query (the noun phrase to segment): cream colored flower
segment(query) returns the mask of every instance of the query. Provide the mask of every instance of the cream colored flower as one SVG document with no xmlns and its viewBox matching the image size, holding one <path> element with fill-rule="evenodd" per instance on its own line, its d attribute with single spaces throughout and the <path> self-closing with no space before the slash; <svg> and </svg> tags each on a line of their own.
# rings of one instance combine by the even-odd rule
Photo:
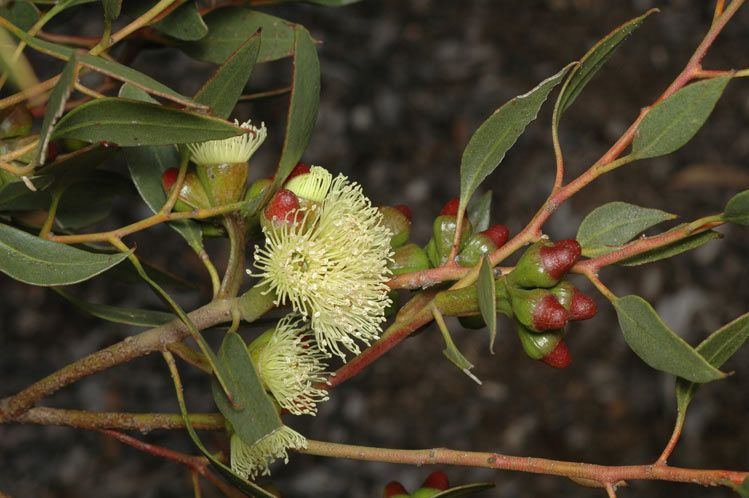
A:
<svg viewBox="0 0 749 498">
<path fill-rule="evenodd" d="M 295 415 L 316 414 L 317 404 L 328 399 L 327 391 L 316 386 L 326 381 L 326 365 L 323 361 L 330 356 L 318 350 L 308 323 L 298 315 L 289 315 L 280 321 L 274 330 L 268 331 L 250 344 L 248 349 L 262 381 L 281 407 Z"/>
<path fill-rule="evenodd" d="M 258 474 L 265 475 L 270 475 L 269 465 L 279 458 L 284 458 L 284 463 L 288 463 L 288 449 L 302 449 L 307 447 L 307 440 L 300 434 L 286 426 L 282 426 L 277 430 L 271 433 L 252 445 L 246 444 L 235 432 L 230 439 L 230 451 L 231 467 L 234 472 L 246 479 L 254 479 Z"/>
<path fill-rule="evenodd" d="M 392 254 L 390 246 L 391 231 L 381 225 L 381 214 L 363 193 L 361 186 L 341 174 L 330 182 L 324 181 L 327 171 L 318 167 L 313 167 L 310 174 L 295 178 L 287 187 L 298 196 L 312 191 L 322 201 L 310 203 L 304 210 L 304 220 L 296 223 L 285 223 L 276 228 L 263 228 L 266 238 L 264 247 L 256 247 L 255 258 L 256 275 L 276 294 L 278 304 L 290 303 L 293 309 L 309 320 L 320 350 L 329 351 L 345 359 L 344 349 L 356 354 L 361 351 L 356 339 L 367 344 L 379 337 L 385 309 L 389 305 L 387 280 L 389 275 L 387 266 Z M 296 178 L 306 178 L 307 182 Z"/>
<path fill-rule="evenodd" d="M 187 144 L 193 162 L 201 166 L 221 164 L 246 163 L 264 141 L 267 135 L 267 131 L 263 122 L 259 128 L 252 125 L 250 120 L 240 125 L 240 126 L 250 132 L 226 139 Z M 236 119 L 235 124 L 239 125 Z"/>
</svg>

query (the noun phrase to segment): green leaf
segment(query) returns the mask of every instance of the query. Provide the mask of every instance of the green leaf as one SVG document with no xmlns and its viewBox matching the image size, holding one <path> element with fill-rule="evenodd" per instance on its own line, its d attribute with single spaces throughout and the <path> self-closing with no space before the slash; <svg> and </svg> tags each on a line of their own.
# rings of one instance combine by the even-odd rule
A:
<svg viewBox="0 0 749 498">
<path fill-rule="evenodd" d="M 723 237 L 720 233 L 712 230 L 689 236 L 686 238 L 673 243 L 621 261 L 616 263 L 623 266 L 636 266 L 661 260 L 673 257 L 684 252 L 698 248 L 710 241 Z"/>
<path fill-rule="evenodd" d="M 191 424 L 188 411 L 185 402 L 182 384 L 173 357 L 168 356 L 167 360 L 174 384 L 181 413 L 188 433 L 193 442 L 212 465 L 226 480 L 246 494 L 251 497 L 258 498 L 279 498 L 274 495 L 266 491 L 250 481 L 248 481 L 236 474 L 219 460 L 205 447 Z"/>
<path fill-rule="evenodd" d="M 468 206 L 467 215 L 474 229 L 474 233 L 484 231 L 490 226 L 491 214 L 492 191 L 489 190 L 476 199 Z"/>
<path fill-rule="evenodd" d="M 24 31 L 28 31 L 39 19 L 39 11 L 32 2 L 24 0 L 15 0 L 17 1 L 7 3 L 0 6 L 0 16 L 6 19 Z"/>
<path fill-rule="evenodd" d="M 715 368 L 719 368 L 739 350 L 749 338 L 749 313 L 746 313 L 717 330 L 696 347 L 696 351 L 703 356 L 706 361 Z M 676 386 L 676 395 L 678 409 L 682 417 L 687 408 L 701 384 L 691 382 L 681 379 L 677 379 Z"/>
<path fill-rule="evenodd" d="M 266 62 L 292 56 L 294 49 L 295 25 L 276 17 L 243 7 L 228 7 L 216 9 L 205 15 L 203 19 L 209 30 L 208 34 L 198 41 L 184 44 L 180 47 L 191 57 L 208 62 L 221 63 L 239 48 L 248 38 L 259 30 L 262 30 L 262 46 L 258 56 L 258 62 Z"/>
<path fill-rule="evenodd" d="M 556 87 L 572 65 L 568 65 L 559 72 L 543 81 L 529 92 L 514 98 L 495 111 L 477 130 L 471 138 L 463 153 L 460 170 L 461 183 L 460 194 L 460 202 L 461 208 L 466 206 L 470 198 L 482 181 L 500 164 L 506 153 L 514 144 L 530 122 L 534 120 L 540 108 L 547 98 L 550 92 Z"/>
<path fill-rule="evenodd" d="M 306 29 L 298 25 L 294 29 L 295 33 L 292 83 L 286 129 L 286 136 L 274 179 L 269 192 L 274 192 L 283 182 L 299 161 L 310 140 L 317 117 L 320 95 L 320 67 L 316 49 L 313 41 Z M 263 32 L 263 46 L 266 42 L 265 32 Z"/>
<path fill-rule="evenodd" d="M 30 190 L 23 181 L 14 181 L 0 187 L 0 211 L 21 211 L 33 209 L 42 209 L 47 207 L 51 199 L 49 193 L 43 190 L 52 184 L 54 178 L 50 175 L 31 177 L 30 180 L 37 190 L 36 192 Z"/>
<path fill-rule="evenodd" d="M 208 34 L 208 28 L 200 14 L 194 1 L 188 1 L 170 13 L 162 20 L 152 25 L 153 28 L 167 35 L 180 40 L 189 41 L 199 40 Z"/>
<path fill-rule="evenodd" d="M 106 218 L 111 211 L 112 205 L 115 198 L 128 192 L 131 184 L 119 174 L 109 171 L 96 171 L 86 176 L 78 179 L 66 188 L 60 199 L 57 214 L 57 221 L 64 230 L 74 230 L 87 227 Z"/>
<path fill-rule="evenodd" d="M 724 221 L 746 226 L 749 225 L 749 190 L 741 192 L 730 199 L 725 208 L 725 211 L 722 217 Z"/>
<path fill-rule="evenodd" d="M 120 16 L 122 5 L 122 0 L 102 0 L 103 9 L 104 9 L 104 17 L 110 21 L 115 20 Z"/>
<path fill-rule="evenodd" d="M 473 483 L 454 487 L 433 495 L 432 498 L 456 498 L 468 496 L 476 494 L 495 487 L 494 483 Z"/>
<path fill-rule="evenodd" d="M 639 28 L 647 17 L 659 10 L 651 9 L 644 14 L 625 23 L 615 29 L 594 45 L 582 58 L 577 66 L 569 74 L 560 92 L 555 108 L 553 121 L 557 126 L 563 113 L 571 106 L 582 91 L 613 54 L 622 42 L 626 40 L 632 32 Z"/>
<path fill-rule="evenodd" d="M 747 477 L 740 486 L 733 484 L 729 485 L 733 490 L 737 492 L 737 494 L 743 498 L 749 498 L 749 477 Z"/>
<path fill-rule="evenodd" d="M 118 307 L 102 304 L 89 303 L 78 298 L 66 291 L 60 288 L 52 288 L 52 290 L 79 308 L 93 316 L 111 322 L 150 328 L 162 325 L 176 319 L 176 316 L 170 313 L 132 308 Z"/>
<path fill-rule="evenodd" d="M 125 260 L 130 253 L 121 253 L 116 255 L 91 253 L 63 244 L 42 239 L 5 224 L 0 224 L 0 271 L 19 281 L 33 285 L 44 286 L 67 285 L 84 281 L 102 273 Z"/>
<path fill-rule="evenodd" d="M 649 303 L 639 296 L 629 295 L 612 301 L 618 315 L 619 323 L 624 335 L 625 340 L 631 349 L 647 364 L 657 370 L 663 371 L 694 382 L 704 383 L 723 378 L 727 375 L 711 365 L 693 348 L 667 326 L 661 319 Z"/>
<path fill-rule="evenodd" d="M 732 76 L 724 76 L 701 81 L 688 85 L 653 107 L 643 120 L 636 133 L 633 141 L 631 155 L 638 159 L 657 157 L 671 153 L 684 145 L 697 133 L 709 116 Z"/>
<path fill-rule="evenodd" d="M 197 103 L 173 90 L 167 86 L 144 74 L 125 65 L 86 53 L 81 51 L 78 55 L 79 64 L 95 71 L 123 82 L 129 83 L 151 94 L 159 96 L 189 107 L 202 107 Z M 75 50 L 69 47 L 32 37 L 23 31 L 13 26 L 8 29 L 17 37 L 27 43 L 30 47 L 53 57 L 67 61 L 71 58 Z"/>
<path fill-rule="evenodd" d="M 486 257 L 482 258 L 477 283 L 477 295 L 479 308 L 482 317 L 488 328 L 489 333 L 490 351 L 494 355 L 493 348 L 497 332 L 497 321 L 496 294 L 495 283 L 492 269 Z"/>
<path fill-rule="evenodd" d="M 595 257 L 612 251 L 616 248 L 606 246 L 618 246 L 630 241 L 641 232 L 655 225 L 667 220 L 674 219 L 675 215 L 660 210 L 640 207 L 635 205 L 623 202 L 610 202 L 595 209 L 588 214 L 579 226 L 576 238 L 582 247 L 584 256 Z"/>
<path fill-rule="evenodd" d="M 256 33 L 251 36 L 233 53 L 227 59 L 203 85 L 194 96 L 195 100 L 211 107 L 213 115 L 223 118 L 229 117 L 243 91 L 252 72 L 261 46 L 261 38 L 260 33 Z"/>
<path fill-rule="evenodd" d="M 57 120 L 63 113 L 65 104 L 71 93 L 77 78 L 77 58 L 74 52 L 66 64 L 56 85 L 50 94 L 40 131 L 39 143 L 35 159 L 35 164 L 40 165 L 44 165 L 47 154 L 47 149 L 51 134 L 52 128 Z"/>
<path fill-rule="evenodd" d="M 442 335 L 446 345 L 442 352 L 444 356 L 463 372 L 467 376 L 481 386 L 481 381 L 474 375 L 470 371 L 474 366 L 458 349 L 453 340 L 440 311 L 434 306 L 432 310 L 435 321 Z"/>
<path fill-rule="evenodd" d="M 219 410 L 231 424 L 234 431 L 245 443 L 251 446 L 278 429 L 283 425 L 272 400 L 267 394 L 249 354 L 242 338 L 237 333 L 227 333 L 222 343 L 218 358 L 218 368 L 222 370 L 229 390 L 232 394 L 235 404 L 231 403 L 218 383 L 214 380 L 212 388 L 214 399 Z"/>
<path fill-rule="evenodd" d="M 107 141 L 123 146 L 157 145 L 178 144 L 230 138 L 245 132 L 243 129 L 220 119 L 200 114 L 169 108 L 154 104 L 112 97 L 93 100 L 77 107 L 63 117 L 58 123 L 53 133 L 52 138 L 73 138 L 90 142 Z"/>
</svg>

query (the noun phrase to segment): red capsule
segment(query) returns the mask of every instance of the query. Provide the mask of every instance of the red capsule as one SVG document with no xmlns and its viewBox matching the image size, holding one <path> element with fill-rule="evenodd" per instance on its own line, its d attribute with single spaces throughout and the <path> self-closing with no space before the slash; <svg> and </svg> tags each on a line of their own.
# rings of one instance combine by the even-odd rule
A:
<svg viewBox="0 0 749 498">
<path fill-rule="evenodd" d="M 445 204 L 440 212 L 440 215 L 444 215 L 457 216 L 460 202 L 458 198 L 453 198 Z"/>
<path fill-rule="evenodd" d="M 168 169 L 163 172 L 161 179 L 163 188 L 164 188 L 165 192 L 169 192 L 176 181 L 178 177 L 179 169 L 174 167 Z"/>
<path fill-rule="evenodd" d="M 286 189 L 280 189 L 272 198 L 264 212 L 267 220 L 272 221 L 283 222 L 290 218 L 289 214 L 299 209 L 300 205 L 298 197 L 292 192 Z"/>
<path fill-rule="evenodd" d="M 426 479 L 422 485 L 422 488 L 428 488 L 440 490 L 445 490 L 449 488 L 449 481 L 447 475 L 443 472 L 439 471 L 435 471 L 430 474 Z"/>
<path fill-rule="evenodd" d="M 536 303 L 532 317 L 534 328 L 540 331 L 555 330 L 563 328 L 567 323 L 569 316 L 567 311 L 557 300 L 553 295 L 549 294 Z"/>
<path fill-rule="evenodd" d="M 394 206 L 392 206 L 404 215 L 408 220 L 408 221 L 412 221 L 412 212 L 410 208 L 407 205 L 403 204 L 399 204 Z"/>
<path fill-rule="evenodd" d="M 577 241 L 573 239 L 568 239 L 555 242 L 552 246 L 545 246 L 540 249 L 539 254 L 544 270 L 554 279 L 559 279 L 568 272 L 577 261 L 581 254 L 581 247 Z"/>
<path fill-rule="evenodd" d="M 570 320 L 586 320 L 591 318 L 597 313 L 597 304 L 593 299 L 575 288 L 571 299 L 570 310 Z"/>
<path fill-rule="evenodd" d="M 495 244 L 496 248 L 502 247 L 507 241 L 509 237 L 509 232 L 508 228 L 504 225 L 500 224 L 496 224 L 491 226 L 487 229 L 481 232 Z"/>
<path fill-rule="evenodd" d="M 563 340 L 560 340 L 555 349 L 540 360 L 552 367 L 561 369 L 569 366 L 572 360 L 570 352 L 567 346 Z"/>
<path fill-rule="evenodd" d="M 409 494 L 408 492 L 400 482 L 394 481 L 390 481 L 385 487 L 383 498 L 390 498 L 394 496 L 400 495 L 404 495 L 408 496 Z"/>
</svg>

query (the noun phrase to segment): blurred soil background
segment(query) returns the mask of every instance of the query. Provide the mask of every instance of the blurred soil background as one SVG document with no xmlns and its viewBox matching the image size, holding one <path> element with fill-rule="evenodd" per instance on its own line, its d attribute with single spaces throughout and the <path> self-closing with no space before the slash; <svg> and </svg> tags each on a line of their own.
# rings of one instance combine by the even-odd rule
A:
<svg viewBox="0 0 749 498">
<path fill-rule="evenodd" d="M 561 137 L 570 175 L 576 175 L 600 156 L 682 68 L 710 24 L 713 2 L 556 0 L 513 1 L 467 0 L 366 0 L 340 10 L 292 4 L 267 11 L 304 24 L 319 41 L 323 83 L 319 122 L 304 160 L 342 172 L 362 183 L 376 204 L 410 204 L 414 213 L 413 239 L 426 244 L 433 219 L 445 201 L 457 195 L 459 158 L 471 133 L 494 109 L 576 59 L 614 27 L 654 6 L 660 8 L 617 53 L 562 119 Z M 618 465 L 654 462 L 669 437 L 675 415 L 673 378 L 648 369 L 625 345 L 611 307 L 597 294 L 600 312 L 592 321 L 572 325 L 567 338 L 575 360 L 566 371 L 555 371 L 524 356 L 510 322 L 501 318 L 495 356 L 489 355 L 486 331 L 465 331 L 453 323 L 454 338 L 484 383 L 479 387 L 442 357 L 442 338 L 431 328 L 401 345 L 361 375 L 335 390 L 316 416 L 288 421 L 309 438 L 365 445 L 406 448 L 445 447 Z M 619 200 L 679 213 L 684 221 L 719 211 L 732 194 L 749 186 L 749 85 L 740 79 L 731 83 L 705 128 L 677 154 L 634 164 L 600 179 L 558 210 L 545 229 L 554 238 L 571 238 L 585 214 L 604 202 Z M 0 489 L 14 498 L 139 497 L 191 497 L 188 473 L 181 467 L 123 446 L 96 433 L 57 427 L 0 425 Z M 749 230 L 725 226 L 724 238 L 693 252 L 646 267 L 604 270 L 603 277 L 617 295 L 638 293 L 653 303 L 663 318 L 692 344 L 747 310 L 749 296 Z M 0 276 L 0 396 L 9 395 L 69 362 L 139 331 L 90 318 L 45 289 L 28 287 Z M 685 434 L 670 462 L 682 466 L 748 469 L 749 348 L 745 348 L 725 366 L 737 374 L 701 390 L 689 411 Z M 493 223 L 506 223 L 515 234 L 545 198 L 554 179 L 550 131 L 551 101 L 482 188 L 493 190 Z M 289 466 L 275 465 L 272 480 L 284 497 L 379 498 L 385 483 L 396 478 L 414 490 L 432 469 L 292 455 Z M 92 410 L 177 412 L 173 388 L 161 358 L 154 354 L 83 381 L 44 401 L 44 405 Z M 455 484 L 493 480 L 497 486 L 486 497 L 599 497 L 604 493 L 559 478 L 460 468 L 443 468 Z M 189 96 L 213 69 L 173 50 L 144 51 L 133 65 Z M 175 233 L 163 226 L 130 239 L 151 262 L 196 281 L 206 280 L 197 261 Z M 271 174 L 283 137 L 285 98 L 237 107 L 237 118 L 266 121 L 270 137 L 253 160 L 253 179 Z M 144 286 L 100 277 L 72 289 L 81 298 L 120 306 L 159 307 L 159 303 Z M 732 21 L 707 58 L 706 69 L 749 67 L 749 6 Z M 728 489 L 706 489 L 692 485 L 635 482 L 619 496 L 733 497 Z M 288 60 L 257 67 L 246 92 L 282 87 L 288 79 Z M 98 35 L 100 11 L 91 5 L 89 15 L 62 15 L 49 31 Z M 182 367 L 193 411 L 214 410 L 206 378 Z M 148 214 L 136 196 L 115 204 L 112 227 Z M 193 451 L 186 433 L 157 431 L 143 438 L 181 451 Z M 195 291 L 180 291 L 179 300 L 186 307 L 196 307 L 208 297 Z M 203 439 L 220 449 L 223 437 L 206 433 Z M 208 247 L 220 262 L 223 244 L 213 241 Z M 207 484 L 205 496 L 218 496 Z"/>
</svg>

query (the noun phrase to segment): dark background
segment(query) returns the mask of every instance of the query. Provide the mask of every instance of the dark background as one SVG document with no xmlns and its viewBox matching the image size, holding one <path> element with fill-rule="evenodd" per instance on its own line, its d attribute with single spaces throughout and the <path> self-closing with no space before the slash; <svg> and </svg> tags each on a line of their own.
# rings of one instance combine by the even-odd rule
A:
<svg viewBox="0 0 749 498">
<path fill-rule="evenodd" d="M 414 240 L 425 244 L 433 218 L 446 200 L 457 195 L 459 158 L 470 134 L 498 105 L 530 88 L 582 54 L 612 28 L 654 6 L 661 9 L 619 51 L 563 118 L 561 136 L 570 175 L 578 174 L 604 152 L 683 67 L 709 25 L 713 2 L 555 0 L 522 2 L 463 0 L 366 1 L 341 9 L 291 5 L 269 11 L 304 24 L 320 41 L 323 87 L 318 126 L 304 159 L 359 180 L 376 204 L 408 203 L 414 210 Z M 310 438 L 376 446 L 408 448 L 443 447 L 619 465 L 654 462 L 669 437 L 675 414 L 672 377 L 650 370 L 625 345 L 611 307 L 597 294 L 600 312 L 592 321 L 573 325 L 568 339 L 575 361 L 566 371 L 557 371 L 524 357 L 509 322 L 502 319 L 494 357 L 488 353 L 486 333 L 452 326 L 457 343 L 484 383 L 479 388 L 441 356 L 442 340 L 434 329 L 408 340 L 361 375 L 336 390 L 317 416 L 287 421 Z M 553 238 L 573 238 L 581 218 L 596 206 L 615 199 L 677 213 L 687 220 L 719 211 L 732 194 L 749 185 L 749 88 L 746 81 L 733 81 L 704 130 L 675 155 L 636 163 L 601 179 L 560 208 L 545 228 Z M 180 466 L 140 453 L 97 434 L 67 428 L 0 425 L 0 490 L 17 497 L 190 497 L 189 475 Z M 695 344 L 721 325 L 745 312 L 749 301 L 749 231 L 733 226 L 721 229 L 726 238 L 671 260 L 633 269 L 606 269 L 602 276 L 616 294 L 640 293 L 687 340 Z M 138 331 L 87 317 L 47 290 L 25 286 L 0 277 L 0 396 L 8 395 L 77 358 Z M 737 375 L 702 390 L 690 409 L 684 437 L 670 461 L 674 465 L 749 469 L 749 431 L 746 426 L 748 348 L 744 348 L 726 367 Z M 516 234 L 544 199 L 554 179 L 549 124 L 552 105 L 548 104 L 483 187 L 494 190 L 493 222 L 503 222 Z M 386 482 L 397 478 L 413 490 L 432 469 L 292 455 L 289 466 L 275 466 L 272 480 L 285 496 L 379 497 Z M 43 403 L 52 406 L 92 410 L 177 411 L 173 389 L 161 359 L 154 355 L 73 385 Z M 493 479 L 498 487 L 485 495 L 500 497 L 602 496 L 602 491 L 583 488 L 565 479 L 472 469 L 444 468 L 455 484 Z M 195 91 L 212 68 L 171 50 L 145 52 L 134 65 L 188 95 Z M 190 278 L 204 279 L 200 266 L 172 231 L 161 227 L 131 239 L 154 262 Z M 285 98 L 254 105 L 240 105 L 236 117 L 266 120 L 270 137 L 253 161 L 253 178 L 270 174 L 283 136 Z M 749 67 L 749 8 L 744 8 L 721 36 L 705 63 L 707 68 Z M 91 301 L 126 306 L 156 307 L 157 302 L 144 287 L 97 278 L 73 290 Z M 619 496 L 729 497 L 731 491 L 679 484 L 635 482 Z M 248 92 L 282 86 L 288 76 L 288 61 L 256 68 Z M 98 34 L 100 12 L 91 6 L 90 15 L 61 17 L 51 30 Z M 206 379 L 183 368 L 192 410 L 213 410 Z M 112 224 L 118 225 L 148 214 L 135 198 L 117 203 Z M 192 451 L 187 434 L 158 431 L 144 438 L 182 451 Z M 194 291 L 177 294 L 184 307 L 195 307 L 207 298 Z M 222 245 L 212 242 L 209 248 L 220 262 Z M 220 446 L 222 437 L 205 433 L 205 441 Z M 216 496 L 207 484 L 205 496 Z"/>
</svg>

